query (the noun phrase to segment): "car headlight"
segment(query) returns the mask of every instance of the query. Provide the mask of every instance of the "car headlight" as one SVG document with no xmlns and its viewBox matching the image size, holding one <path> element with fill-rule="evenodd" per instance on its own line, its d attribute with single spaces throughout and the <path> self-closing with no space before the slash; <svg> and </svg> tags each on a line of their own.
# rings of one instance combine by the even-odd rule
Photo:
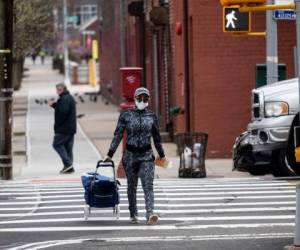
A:
<svg viewBox="0 0 300 250">
<path fill-rule="evenodd" d="M 285 102 L 281 102 L 277 101 L 279 102 L 266 102 L 265 105 L 265 116 L 268 117 L 276 117 L 284 115 L 288 115 L 289 111 L 289 107 L 287 103 Z"/>
</svg>

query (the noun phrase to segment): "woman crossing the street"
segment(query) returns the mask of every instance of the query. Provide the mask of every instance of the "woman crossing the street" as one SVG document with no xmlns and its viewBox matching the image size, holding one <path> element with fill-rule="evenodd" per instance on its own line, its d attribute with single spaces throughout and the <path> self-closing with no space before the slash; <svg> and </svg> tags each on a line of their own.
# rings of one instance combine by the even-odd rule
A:
<svg viewBox="0 0 300 250">
<path fill-rule="evenodd" d="M 130 217 L 131 223 L 136 224 L 139 222 L 138 217 L 137 200 L 136 196 L 137 192 L 138 178 L 140 178 L 144 193 L 146 212 L 146 216 L 147 224 L 150 225 L 156 224 L 158 220 L 158 215 L 154 214 L 154 194 L 153 187 L 155 166 L 154 162 L 155 158 L 151 145 L 151 138 L 153 138 L 154 144 L 159 156 L 159 162 L 166 162 L 166 160 L 163 148 L 161 144 L 161 139 L 159 131 L 159 125 L 157 116 L 147 108 L 149 103 L 150 94 L 148 89 L 142 87 L 137 89 L 136 89 L 134 97 L 135 101 L 135 107 L 120 114 L 117 126 L 115 130 L 113 139 L 111 143 L 110 148 L 107 154 L 107 159 L 111 159 L 113 156 L 122 139 L 124 131 L 126 132 L 126 148 L 123 154 L 123 158 L 122 160 L 126 175 L 128 188 L 127 189 Z"/>
</svg>

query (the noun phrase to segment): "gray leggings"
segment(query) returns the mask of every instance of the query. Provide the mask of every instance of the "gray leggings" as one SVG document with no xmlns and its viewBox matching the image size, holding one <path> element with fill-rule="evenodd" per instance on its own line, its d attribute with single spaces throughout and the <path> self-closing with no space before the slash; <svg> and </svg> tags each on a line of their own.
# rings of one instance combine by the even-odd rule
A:
<svg viewBox="0 0 300 250">
<path fill-rule="evenodd" d="M 138 179 L 140 176 L 142 187 L 144 192 L 146 212 L 146 220 L 153 214 L 154 206 L 154 194 L 153 190 L 154 172 L 154 157 L 152 151 L 147 152 L 142 154 L 138 153 L 133 153 L 125 150 L 123 157 L 123 163 L 127 179 L 127 186 L 128 184 L 127 192 L 129 205 L 130 217 L 138 216 L 137 201 L 136 195 L 137 191 Z"/>
</svg>

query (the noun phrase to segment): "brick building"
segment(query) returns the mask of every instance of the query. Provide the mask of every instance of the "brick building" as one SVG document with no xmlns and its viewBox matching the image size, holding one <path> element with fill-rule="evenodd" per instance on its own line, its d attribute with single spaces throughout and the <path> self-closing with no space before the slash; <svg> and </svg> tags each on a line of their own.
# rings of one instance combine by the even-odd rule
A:
<svg viewBox="0 0 300 250">
<path fill-rule="evenodd" d="M 144 83 L 152 92 L 152 109 L 156 111 L 160 117 L 162 131 L 166 131 L 170 130 L 170 123 L 169 110 L 171 102 L 169 99 L 171 84 L 171 48 L 169 19 L 167 15 L 167 23 L 164 25 L 154 25 L 150 20 L 150 13 L 154 6 L 159 6 L 159 1 L 145 1 L 143 6 L 139 5 L 139 1 L 123 1 L 115 0 L 107 1 L 103 0 L 101 4 L 102 13 L 101 42 L 101 90 L 111 101 L 117 104 L 122 103 L 122 98 L 119 68 L 124 66 L 129 67 L 134 67 L 138 66 L 144 68 L 143 75 Z M 128 11 L 129 7 L 133 9 L 131 15 Z M 134 6 L 131 6 L 132 3 L 138 3 Z"/>
<path fill-rule="evenodd" d="M 218 1 L 204 0 L 178 0 L 156 1 L 144 1 L 143 12 L 143 17 L 133 17 L 128 14 L 127 8 L 131 1 L 125 1 L 125 41 L 125 66 L 145 66 L 145 85 L 157 93 L 157 97 L 152 98 L 152 108 L 158 112 L 162 121 L 161 126 L 163 130 L 173 133 L 186 130 L 187 105 L 185 101 L 187 81 L 188 78 L 189 88 L 190 127 L 191 131 L 206 131 L 209 135 L 208 157 L 230 157 L 235 137 L 245 130 L 246 126 L 250 119 L 251 89 L 255 87 L 256 77 L 255 65 L 265 63 L 265 37 L 259 37 L 248 38 L 242 37 L 233 37 L 222 32 L 222 10 Z M 122 31 L 120 27 L 120 1 L 112 0 L 110 7 L 113 14 L 114 22 L 102 32 L 102 66 L 101 70 L 103 89 L 111 88 L 110 97 L 114 102 L 120 102 L 121 98 L 118 68 L 121 64 L 121 46 L 120 35 Z M 280 21 L 278 25 L 279 63 L 286 64 L 287 78 L 294 77 L 293 48 L 296 44 L 295 23 L 291 21 Z M 154 25 L 151 21 L 151 10 L 156 6 L 161 6 L 167 9 L 168 25 Z M 265 13 L 253 13 L 253 31 L 265 31 Z M 186 111 L 182 114 L 172 115 L 169 110 L 175 107 L 180 107 Z M 185 43 L 185 19 L 188 29 L 188 47 Z M 141 41 L 141 24 L 144 28 L 144 45 Z M 176 25 L 183 28 L 182 34 L 176 33 Z M 145 46 L 145 53 L 141 53 L 141 46 Z M 103 10 L 103 21 L 105 22 L 105 14 Z M 184 3 L 187 3 L 186 13 Z M 157 81 L 159 86 L 154 86 Z"/>
</svg>

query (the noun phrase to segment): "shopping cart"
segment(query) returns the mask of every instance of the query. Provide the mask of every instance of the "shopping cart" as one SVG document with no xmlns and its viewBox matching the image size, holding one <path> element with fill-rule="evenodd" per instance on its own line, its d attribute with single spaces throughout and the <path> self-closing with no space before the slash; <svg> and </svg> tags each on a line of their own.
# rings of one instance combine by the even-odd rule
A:
<svg viewBox="0 0 300 250">
<path fill-rule="evenodd" d="M 113 161 L 106 161 L 100 160 L 97 164 L 95 172 L 90 172 L 86 173 L 81 176 L 82 183 L 85 190 L 84 196 L 85 200 L 84 213 L 84 219 L 88 221 L 88 218 L 91 213 L 91 208 L 112 208 L 113 212 L 116 216 L 116 219 L 119 219 L 120 211 L 119 206 L 120 200 L 119 191 L 120 182 L 116 179 L 115 170 L 115 166 Z M 99 174 L 98 171 L 99 168 L 104 168 L 108 167 L 112 168 L 113 172 L 113 176 L 112 177 L 104 175 Z"/>
</svg>

